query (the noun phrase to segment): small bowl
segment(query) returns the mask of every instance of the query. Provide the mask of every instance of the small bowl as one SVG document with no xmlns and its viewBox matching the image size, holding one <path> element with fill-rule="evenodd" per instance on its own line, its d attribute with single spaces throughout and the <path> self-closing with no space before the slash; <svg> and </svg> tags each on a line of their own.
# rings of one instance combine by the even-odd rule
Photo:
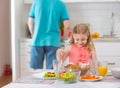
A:
<svg viewBox="0 0 120 88">
<path fill-rule="evenodd" d="M 120 68 L 112 68 L 111 71 L 112 74 L 115 78 L 120 79 Z"/>
</svg>

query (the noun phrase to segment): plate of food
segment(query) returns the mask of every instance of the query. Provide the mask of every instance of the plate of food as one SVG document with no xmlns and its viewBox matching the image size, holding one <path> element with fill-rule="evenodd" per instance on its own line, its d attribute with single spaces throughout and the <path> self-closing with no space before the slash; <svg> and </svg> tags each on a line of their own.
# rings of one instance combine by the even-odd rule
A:
<svg viewBox="0 0 120 88">
<path fill-rule="evenodd" d="M 83 75 L 85 76 L 81 76 L 79 77 L 81 81 L 99 81 L 103 79 L 103 77 L 102 76 L 92 75 Z"/>
<path fill-rule="evenodd" d="M 47 71 L 43 72 L 40 72 L 32 75 L 33 77 L 41 79 L 56 79 L 56 75 L 54 71 Z"/>
</svg>

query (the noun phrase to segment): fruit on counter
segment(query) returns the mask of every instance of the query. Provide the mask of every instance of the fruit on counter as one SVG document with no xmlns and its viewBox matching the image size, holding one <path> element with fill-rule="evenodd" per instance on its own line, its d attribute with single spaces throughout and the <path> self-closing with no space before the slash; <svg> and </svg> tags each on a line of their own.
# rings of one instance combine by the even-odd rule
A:
<svg viewBox="0 0 120 88">
<path fill-rule="evenodd" d="M 56 76 L 55 72 L 45 72 L 44 77 L 44 78 L 55 77 L 56 77 Z"/>
<path fill-rule="evenodd" d="M 95 32 L 91 34 L 91 37 L 94 38 L 99 38 L 100 36 L 101 35 L 97 32 Z"/>
</svg>

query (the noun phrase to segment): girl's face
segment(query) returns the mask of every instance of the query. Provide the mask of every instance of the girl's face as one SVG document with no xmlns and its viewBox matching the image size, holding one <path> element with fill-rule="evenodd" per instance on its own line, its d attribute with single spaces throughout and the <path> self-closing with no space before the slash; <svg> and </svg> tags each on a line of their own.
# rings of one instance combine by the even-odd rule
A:
<svg viewBox="0 0 120 88">
<path fill-rule="evenodd" d="M 74 41 L 74 45 L 75 44 L 80 47 L 85 45 L 87 42 L 88 36 L 85 34 L 73 34 Z"/>
</svg>

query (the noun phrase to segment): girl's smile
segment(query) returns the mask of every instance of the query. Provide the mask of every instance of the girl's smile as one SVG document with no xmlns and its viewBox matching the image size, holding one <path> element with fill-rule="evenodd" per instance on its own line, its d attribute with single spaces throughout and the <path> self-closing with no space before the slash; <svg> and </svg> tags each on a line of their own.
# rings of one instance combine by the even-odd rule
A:
<svg viewBox="0 0 120 88">
<path fill-rule="evenodd" d="M 87 34 L 74 34 L 73 36 L 74 40 L 74 44 L 75 44 L 80 47 L 85 45 L 87 42 L 88 37 Z"/>
</svg>

